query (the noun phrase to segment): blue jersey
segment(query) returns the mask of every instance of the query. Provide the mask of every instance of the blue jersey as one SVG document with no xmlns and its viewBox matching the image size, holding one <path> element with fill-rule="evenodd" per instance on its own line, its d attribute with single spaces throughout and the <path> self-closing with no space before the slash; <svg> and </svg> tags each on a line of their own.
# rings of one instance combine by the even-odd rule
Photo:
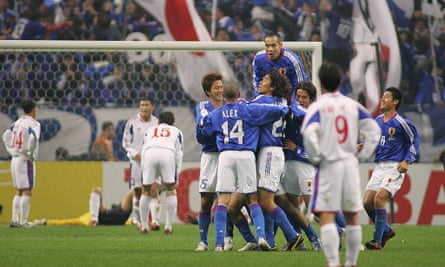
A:
<svg viewBox="0 0 445 267">
<path fill-rule="evenodd" d="M 282 147 L 284 144 L 284 133 L 285 121 L 284 116 L 272 122 L 264 125 L 260 127 L 260 138 L 258 144 L 259 148 L 269 146 L 277 146 Z M 287 106 L 287 100 L 271 96 L 260 95 L 251 101 L 251 103 L 273 104 Z"/>
<path fill-rule="evenodd" d="M 414 162 L 419 154 L 420 144 L 418 133 L 416 127 L 408 120 L 402 117 L 397 112 L 391 119 L 385 122 L 382 114 L 377 117 L 376 120 L 381 129 L 381 136 L 375 152 L 375 162 L 386 161 L 394 161 L 399 162 L 405 160 L 410 163 Z"/>
<path fill-rule="evenodd" d="M 303 142 L 303 137 L 300 130 L 306 111 L 298 102 L 292 100 L 290 108 L 292 114 L 286 118 L 286 123 L 285 134 L 285 138 L 290 140 L 296 144 L 296 147 L 294 151 L 284 150 L 285 156 L 285 160 L 290 160 L 301 161 L 305 162 L 310 163 L 309 159 L 304 147 Z"/>
<path fill-rule="evenodd" d="M 206 117 L 203 127 L 203 133 L 209 137 L 216 133 L 217 137 L 217 143 L 218 151 L 235 150 L 239 151 L 246 150 L 256 152 L 259 138 L 259 127 L 265 124 L 273 122 L 287 113 L 289 107 L 285 106 L 272 104 L 255 104 L 233 103 L 228 103 L 223 106 L 215 110 Z"/>
<path fill-rule="evenodd" d="M 216 152 L 218 151 L 216 143 L 216 134 L 215 134 L 211 136 L 205 136 L 202 132 L 202 125 L 205 117 L 211 112 L 215 109 L 215 108 L 210 101 L 206 100 L 207 101 L 202 101 L 197 104 L 196 106 L 195 113 L 197 122 L 196 129 L 196 138 L 198 142 L 202 145 L 202 151 L 205 152 Z"/>
<path fill-rule="evenodd" d="M 350 50 L 351 37 L 352 27 L 352 18 L 344 14 L 343 13 L 340 6 L 334 4 L 330 12 L 326 12 L 326 16 L 329 22 L 328 33 L 327 39 L 323 42 L 323 46 L 328 49 L 346 49 Z"/>
<path fill-rule="evenodd" d="M 32 21 L 26 18 L 20 18 L 14 28 L 14 30 L 11 37 L 17 40 L 39 40 L 44 39 L 44 37 L 47 31 L 47 27 L 40 23 L 35 21 Z"/>
<path fill-rule="evenodd" d="M 295 92 L 297 84 L 300 82 L 308 79 L 307 75 L 304 70 L 302 63 L 299 56 L 289 49 L 283 48 L 280 56 L 277 60 L 273 61 L 268 57 L 265 50 L 258 52 L 253 60 L 253 86 L 256 97 L 258 94 L 259 83 L 270 69 L 273 68 L 285 72 L 290 84 L 292 89 L 291 94 L 291 98 L 295 100 Z"/>
</svg>

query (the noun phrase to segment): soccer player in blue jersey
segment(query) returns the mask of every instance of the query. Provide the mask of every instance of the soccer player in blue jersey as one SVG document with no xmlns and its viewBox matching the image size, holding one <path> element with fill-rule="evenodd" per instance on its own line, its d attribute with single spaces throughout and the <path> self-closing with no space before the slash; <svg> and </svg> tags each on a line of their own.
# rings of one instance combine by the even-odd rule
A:
<svg viewBox="0 0 445 267">
<path fill-rule="evenodd" d="M 257 187 L 255 155 L 259 138 L 259 127 L 265 124 L 273 122 L 283 116 L 288 110 L 287 106 L 271 104 L 250 104 L 240 103 L 238 100 L 240 93 L 238 85 L 234 83 L 229 83 L 224 86 L 224 95 L 226 102 L 221 108 L 217 109 L 208 115 L 204 121 L 203 126 L 203 133 L 209 137 L 216 134 L 216 138 L 219 155 L 218 162 L 216 191 L 218 192 L 218 203 L 216 208 L 214 220 L 216 240 L 215 239 L 216 246 L 215 251 L 223 251 L 224 243 L 224 232 L 226 224 L 227 214 L 227 209 L 231 198 L 231 194 L 235 192 L 245 194 L 248 202 L 251 218 L 254 223 L 256 231 L 258 244 L 261 249 L 266 250 L 271 249 L 265 238 L 264 223 L 264 219 L 261 208 L 258 203 L 257 198 Z"/>
<path fill-rule="evenodd" d="M 357 102 L 341 94 L 339 88 L 341 84 L 342 70 L 336 63 L 322 63 L 318 74 L 322 90 L 322 94 L 317 101 L 310 105 L 305 116 L 301 129 L 303 136 L 303 143 L 309 158 L 314 165 L 318 166 L 318 173 L 314 180 L 314 192 L 311 207 L 312 212 L 320 212 L 320 230 L 324 253 L 329 267 L 340 266 L 339 248 L 340 240 L 334 221 L 337 213 L 342 210 L 347 222 L 346 231 L 346 258 L 344 266 L 348 267 L 356 266 L 361 247 L 362 229 L 359 220 L 359 212 L 363 209 L 360 184 L 359 161 L 369 158 L 374 151 L 380 135 L 380 129 L 378 125 L 366 109 Z M 361 150 L 357 151 L 357 142 L 360 136 L 364 142 Z"/>
<path fill-rule="evenodd" d="M 375 161 L 377 164 L 367 185 L 364 200 L 364 206 L 371 220 L 375 223 L 373 239 L 365 244 L 368 249 L 380 249 L 384 247 L 387 241 L 395 236 L 395 231 L 387 224 L 387 215 L 386 206 L 390 200 L 401 187 L 410 164 L 414 162 L 419 154 L 420 143 L 418 133 L 416 127 L 408 120 L 400 116 L 397 111 L 402 102 L 402 94 L 397 88 L 391 87 L 385 90 L 380 102 L 380 107 L 382 114 L 377 117 L 376 120 L 381 129 L 381 136 L 375 154 Z"/>
<path fill-rule="evenodd" d="M 257 157 L 258 189 L 258 199 L 264 213 L 266 228 L 273 229 L 274 223 L 281 229 L 285 236 L 288 243 L 287 250 L 294 251 L 304 240 L 303 236 L 296 232 L 282 208 L 277 205 L 274 200 L 275 193 L 278 189 L 280 180 L 284 173 L 284 163 L 285 159 L 283 151 L 285 120 L 284 116 L 272 122 L 261 126 Z M 260 95 L 251 101 L 251 103 L 262 103 L 282 105 L 287 105 L 287 99 L 289 95 L 290 86 L 286 76 L 281 74 L 276 68 L 271 68 L 260 82 L 259 91 Z M 266 229 L 267 241 L 272 247 L 275 245 L 274 238 L 274 231 L 268 234 Z"/>
<path fill-rule="evenodd" d="M 302 81 L 307 80 L 307 76 L 303 68 L 303 66 L 299 56 L 292 51 L 286 48 L 283 48 L 283 44 L 279 35 L 275 33 L 270 33 L 265 36 L 264 42 L 265 44 L 265 50 L 257 52 L 253 60 L 252 67 L 253 65 L 253 86 L 256 97 L 258 94 L 259 84 L 269 69 L 274 68 L 278 69 L 281 73 L 285 73 L 291 86 L 291 95 L 294 99 L 297 84 Z"/>
</svg>

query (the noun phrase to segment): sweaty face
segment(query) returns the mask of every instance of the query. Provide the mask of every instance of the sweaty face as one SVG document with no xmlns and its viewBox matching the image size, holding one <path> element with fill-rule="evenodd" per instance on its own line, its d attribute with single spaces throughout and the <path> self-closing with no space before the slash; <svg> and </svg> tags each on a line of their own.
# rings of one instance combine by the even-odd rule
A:
<svg viewBox="0 0 445 267">
<path fill-rule="evenodd" d="M 267 55 L 268 55 L 271 60 L 275 60 L 278 59 L 281 53 L 282 43 L 276 36 L 272 37 L 266 37 L 264 42 Z"/>
<path fill-rule="evenodd" d="M 223 89 L 224 89 L 222 80 L 218 80 L 213 82 L 209 92 L 208 91 L 209 99 L 215 102 L 223 102 L 224 100 Z"/>
<path fill-rule="evenodd" d="M 272 95 L 272 93 L 274 89 L 275 88 L 271 87 L 271 79 L 269 75 L 265 75 L 261 81 L 260 80 L 259 88 L 258 90 L 259 94 L 266 95 Z"/>
<path fill-rule="evenodd" d="M 308 108 L 311 102 L 309 95 L 306 90 L 302 89 L 297 89 L 296 95 L 296 99 L 304 108 Z"/>
<path fill-rule="evenodd" d="M 151 117 L 152 111 L 153 113 L 154 108 L 153 104 L 149 101 L 147 100 L 143 100 L 141 101 L 139 106 L 140 110 L 140 114 L 143 120 L 148 121 Z"/>
</svg>

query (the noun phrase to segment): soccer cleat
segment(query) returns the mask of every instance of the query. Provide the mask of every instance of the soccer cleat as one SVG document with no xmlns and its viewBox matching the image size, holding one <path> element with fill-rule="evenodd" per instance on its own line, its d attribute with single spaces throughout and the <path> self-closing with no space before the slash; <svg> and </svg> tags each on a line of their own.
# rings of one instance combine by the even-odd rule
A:
<svg viewBox="0 0 445 267">
<path fill-rule="evenodd" d="M 377 242 L 378 241 L 372 240 L 370 241 L 365 243 L 366 248 L 367 248 L 371 250 L 378 250 L 382 249 L 382 245 Z"/>
<path fill-rule="evenodd" d="M 263 251 L 269 251 L 271 248 L 267 241 L 263 238 L 259 238 L 258 241 L 258 248 Z"/>
<path fill-rule="evenodd" d="M 14 221 L 10 223 L 10 227 L 13 228 L 19 228 L 20 226 L 21 225 L 17 222 L 14 222 Z"/>
<path fill-rule="evenodd" d="M 228 236 L 224 238 L 224 251 L 229 251 L 233 249 L 233 237 L 229 236 Z"/>
<path fill-rule="evenodd" d="M 302 243 L 304 242 L 304 238 L 302 234 L 297 233 L 296 239 L 291 244 L 290 242 L 286 250 L 289 251 L 296 251 L 298 246 Z"/>
<path fill-rule="evenodd" d="M 164 230 L 164 234 L 168 235 L 172 235 L 173 232 L 171 228 L 165 228 Z"/>
<path fill-rule="evenodd" d="M 91 220 L 90 226 L 95 227 L 98 225 L 98 222 L 94 220 L 92 222 Z"/>
<path fill-rule="evenodd" d="M 196 251 L 207 251 L 208 249 L 208 245 L 201 241 L 197 246 L 195 250 Z"/>
<path fill-rule="evenodd" d="M 22 228 L 32 228 L 36 226 L 36 224 L 27 222 L 19 226 Z"/>
<path fill-rule="evenodd" d="M 311 244 L 312 250 L 317 251 L 322 251 L 322 249 L 321 240 L 317 239 L 316 239 L 312 241 L 311 240 Z M 298 248 L 297 249 L 298 251 Z"/>
<path fill-rule="evenodd" d="M 256 250 L 257 248 L 257 244 L 252 242 L 247 242 L 244 246 L 237 250 L 238 251 L 242 252 L 245 251 L 249 251 Z"/>
<path fill-rule="evenodd" d="M 219 245 L 215 247 L 215 252 L 223 252 L 224 250 L 222 245 Z"/>
<path fill-rule="evenodd" d="M 140 227 L 139 230 L 141 233 L 141 234 L 145 234 L 145 235 L 149 233 L 149 229 L 145 227 Z"/>
<path fill-rule="evenodd" d="M 151 230 L 156 231 L 160 230 L 160 224 L 156 222 L 152 223 L 150 223 L 149 226 Z"/>
<path fill-rule="evenodd" d="M 37 225 L 46 225 L 47 223 L 46 219 L 44 218 L 42 219 L 35 219 L 33 223 Z"/>
<path fill-rule="evenodd" d="M 395 237 L 396 235 L 395 231 L 391 228 L 390 229 L 389 233 L 384 233 L 382 239 L 382 247 L 384 247 L 385 246 L 387 241 Z"/>
</svg>

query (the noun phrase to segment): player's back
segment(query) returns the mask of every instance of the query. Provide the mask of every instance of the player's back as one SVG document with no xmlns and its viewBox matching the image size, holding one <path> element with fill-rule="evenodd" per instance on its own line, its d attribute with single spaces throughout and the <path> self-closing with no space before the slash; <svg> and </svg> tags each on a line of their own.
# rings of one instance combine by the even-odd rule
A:
<svg viewBox="0 0 445 267">
<path fill-rule="evenodd" d="M 168 149 L 174 152 L 177 150 L 177 144 L 182 142 L 182 133 L 179 129 L 174 126 L 162 123 L 155 127 L 151 128 L 148 130 L 144 139 L 144 144 L 143 149 L 154 148 L 154 147 L 159 148 L 163 148 Z"/>
<path fill-rule="evenodd" d="M 26 154 L 33 153 L 32 157 L 35 158 L 36 156 L 36 150 L 38 147 L 38 142 L 40 135 L 40 123 L 31 117 L 26 115 L 19 118 L 14 124 L 11 130 L 11 139 L 9 143 L 9 150 L 12 156 L 18 156 Z"/>
<path fill-rule="evenodd" d="M 359 119 L 359 103 L 337 92 L 324 94 L 315 102 L 310 106 L 306 116 L 304 128 L 311 127 L 318 124 L 318 131 L 314 132 L 310 132 L 310 134 L 316 133 L 318 136 L 321 155 L 326 161 L 334 161 L 342 159 L 350 155 L 355 153 L 359 135 L 358 127 Z"/>
</svg>

